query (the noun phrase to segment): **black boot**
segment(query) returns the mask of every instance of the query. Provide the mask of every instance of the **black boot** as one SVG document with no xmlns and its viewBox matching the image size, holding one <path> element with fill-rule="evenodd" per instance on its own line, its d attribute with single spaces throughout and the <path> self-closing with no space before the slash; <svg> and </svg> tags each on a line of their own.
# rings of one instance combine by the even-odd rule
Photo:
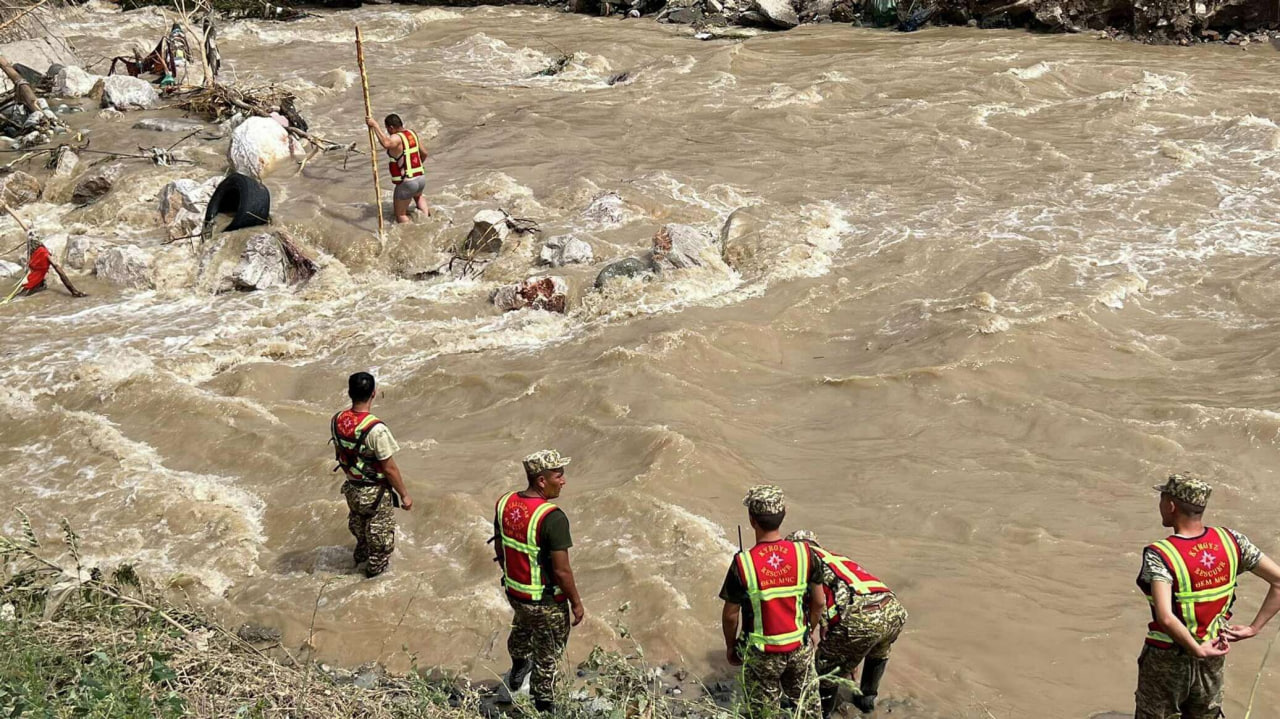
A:
<svg viewBox="0 0 1280 719">
<path fill-rule="evenodd" d="M 834 712 L 838 703 L 838 695 L 839 689 L 838 685 L 820 685 L 819 692 L 821 700 L 821 709 L 823 719 L 828 719 Z"/>
<path fill-rule="evenodd" d="M 534 705 L 536 710 L 542 714 L 547 715 L 551 715 L 555 713 L 554 708 L 554 703 L 550 700 L 535 700 Z"/>
<path fill-rule="evenodd" d="M 860 686 L 862 695 L 853 697 L 852 701 L 862 713 L 869 713 L 874 711 L 879 685 L 887 667 L 888 659 L 867 658 L 864 663 Z"/>
</svg>

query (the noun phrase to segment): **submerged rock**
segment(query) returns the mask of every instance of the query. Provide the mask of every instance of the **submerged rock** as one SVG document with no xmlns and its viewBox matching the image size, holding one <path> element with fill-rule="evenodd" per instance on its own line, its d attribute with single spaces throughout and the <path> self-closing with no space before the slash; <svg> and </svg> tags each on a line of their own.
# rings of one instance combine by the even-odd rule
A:
<svg viewBox="0 0 1280 719">
<path fill-rule="evenodd" d="M 91 74 L 76 66 L 66 66 L 60 68 L 53 78 L 51 91 L 54 96 L 68 98 L 78 98 L 88 96 L 93 90 L 96 84 L 104 78 Z"/>
<path fill-rule="evenodd" d="M 653 258 L 655 265 L 661 268 L 686 269 L 703 265 L 708 255 L 708 251 L 715 247 L 716 243 L 710 235 L 692 226 L 672 223 L 662 227 L 653 238 Z"/>
<path fill-rule="evenodd" d="M 590 264 L 593 260 L 593 251 L 590 245 L 584 241 L 570 236 L 561 236 L 549 239 L 542 249 L 539 258 L 542 263 L 555 267 L 559 267 L 569 264 Z"/>
<path fill-rule="evenodd" d="M 628 257 L 606 265 L 598 274 L 594 284 L 595 289 L 602 289 L 612 280 L 619 277 L 632 278 L 647 276 L 653 274 L 654 270 L 652 263 L 633 257 Z"/>
<path fill-rule="evenodd" d="M 616 192 L 608 192 L 596 197 L 582 213 L 584 219 L 603 225 L 610 226 L 623 224 L 627 218 L 624 201 Z"/>
<path fill-rule="evenodd" d="M 530 277 L 522 282 L 501 287 L 494 293 L 492 300 L 495 306 L 504 311 L 510 311 L 528 308 L 530 309 L 564 313 L 567 307 L 568 285 L 561 276 Z"/>
<path fill-rule="evenodd" d="M 113 246 L 99 253 L 94 264 L 94 274 L 113 284 L 131 288 L 146 289 L 153 287 L 153 259 L 151 255 L 134 245 Z"/>
<path fill-rule="evenodd" d="M 250 238 L 243 253 L 239 264 L 230 276 L 235 289 L 244 291 L 263 290 L 283 285 L 286 281 L 286 271 L 285 256 L 280 243 L 274 235 L 267 233 L 261 233 Z"/>
<path fill-rule="evenodd" d="M 160 98 L 152 84 L 142 79 L 125 75 L 113 75 L 106 77 L 103 81 L 103 90 L 102 105 L 120 110 L 131 109 L 150 109 L 155 107 L 160 103 Z"/>
<path fill-rule="evenodd" d="M 145 118 L 132 125 L 134 129 L 162 132 L 188 133 L 206 128 L 205 123 L 196 120 L 167 118 Z"/>
<path fill-rule="evenodd" d="M 250 117 L 238 125 L 233 131 L 227 157 L 235 171 L 256 178 L 260 178 L 279 162 L 292 157 L 292 146 L 288 133 L 281 124 L 269 118 L 261 117 Z"/>
<path fill-rule="evenodd" d="M 11 262 L 0 260 L 0 277 L 14 277 L 25 273 L 25 268 L 21 265 Z"/>
<path fill-rule="evenodd" d="M 43 190 L 43 185 L 37 178 L 24 172 L 13 170 L 8 170 L 0 173 L 0 201 L 12 209 L 35 201 L 39 199 Z"/>
</svg>

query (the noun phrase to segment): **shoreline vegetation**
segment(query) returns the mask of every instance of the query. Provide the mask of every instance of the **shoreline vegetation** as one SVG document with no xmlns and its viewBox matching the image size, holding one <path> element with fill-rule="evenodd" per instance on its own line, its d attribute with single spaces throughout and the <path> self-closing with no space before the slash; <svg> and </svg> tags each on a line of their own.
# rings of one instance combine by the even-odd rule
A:
<svg viewBox="0 0 1280 719">
<path fill-rule="evenodd" d="M 246 624 L 234 632 L 192 606 L 182 607 L 166 598 L 168 592 L 126 564 L 112 568 L 83 565 L 79 537 L 64 520 L 57 540 L 38 538 L 26 516 L 20 512 L 22 531 L 18 537 L 0 537 L 0 717 L 93 717 L 104 719 L 151 717 L 269 718 L 466 719 L 501 716 L 537 716 L 527 696 L 517 696 L 516 704 L 498 710 L 492 697 L 496 681 L 481 683 L 437 669 L 419 667 L 410 653 L 411 670 L 403 675 L 390 674 L 374 663 L 350 671 L 322 664 L 305 645 L 296 653 L 283 646 L 278 630 Z M 556 715 L 569 718 L 664 719 L 679 717 L 727 719 L 736 715 L 728 682 L 704 688 L 682 670 L 650 666 L 638 644 L 625 654 L 594 648 L 587 659 L 570 670 L 571 681 L 563 682 Z"/>
</svg>

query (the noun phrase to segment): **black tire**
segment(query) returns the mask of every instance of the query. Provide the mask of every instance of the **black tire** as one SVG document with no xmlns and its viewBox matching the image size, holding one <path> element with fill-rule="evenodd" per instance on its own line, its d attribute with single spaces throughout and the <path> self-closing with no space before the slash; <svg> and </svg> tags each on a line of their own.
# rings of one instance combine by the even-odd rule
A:
<svg viewBox="0 0 1280 719">
<path fill-rule="evenodd" d="M 270 218 L 270 191 L 261 183 L 252 177 L 238 173 L 231 173 L 219 184 L 212 195 L 206 210 L 204 221 L 204 234 L 209 235 L 219 214 L 232 214 L 232 220 L 222 231 L 229 231 L 266 224 Z"/>
</svg>

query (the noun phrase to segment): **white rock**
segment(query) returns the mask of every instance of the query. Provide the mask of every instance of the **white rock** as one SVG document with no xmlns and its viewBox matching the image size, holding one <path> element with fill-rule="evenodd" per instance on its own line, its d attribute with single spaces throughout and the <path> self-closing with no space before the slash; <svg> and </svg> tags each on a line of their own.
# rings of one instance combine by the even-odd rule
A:
<svg viewBox="0 0 1280 719">
<path fill-rule="evenodd" d="M 590 245 L 584 241 L 570 236 L 560 236 L 549 239 L 540 252 L 540 261 L 544 264 L 558 267 L 570 264 L 590 264 L 593 260 L 593 251 Z"/>
<path fill-rule="evenodd" d="M 562 277 L 549 276 L 547 277 L 531 277 L 519 283 L 503 286 L 496 290 L 492 298 L 493 304 L 503 311 L 511 311 L 527 308 L 562 313 L 566 312 L 567 304 L 568 285 Z"/>
<path fill-rule="evenodd" d="M 57 155 L 55 167 L 51 177 L 64 180 L 70 178 L 79 165 L 79 158 L 77 154 L 68 148 Z"/>
<path fill-rule="evenodd" d="M 12 64 L 22 64 L 44 75 L 54 65 L 73 66 L 82 64 L 66 40 L 57 36 L 56 30 L 43 37 L 21 40 L 0 45 L 0 56 L 4 57 Z M 0 73 L 0 92 L 6 92 L 12 89 L 12 84 Z"/>
<path fill-rule="evenodd" d="M 154 87 L 148 82 L 140 78 L 123 75 L 113 75 L 105 78 L 103 101 L 104 105 L 118 110 L 133 109 L 150 109 L 156 107 L 161 100 Z"/>
<path fill-rule="evenodd" d="M 90 94 L 97 82 L 104 78 L 91 74 L 76 66 L 65 66 L 54 76 L 52 94 L 57 97 L 72 98 L 84 97 Z"/>
<path fill-rule="evenodd" d="M 284 127 L 270 118 L 258 117 L 250 117 L 237 126 L 232 133 L 231 142 L 228 153 L 228 158 L 235 171 L 260 179 L 266 173 L 277 163 L 292 156 L 292 148 L 288 134 Z"/>
<path fill-rule="evenodd" d="M 709 250 L 715 247 L 715 242 L 708 234 L 689 225 L 677 224 L 669 224 L 662 227 L 653 239 L 653 260 L 659 267 L 679 269 L 685 269 L 702 265 L 709 255 Z"/>
<path fill-rule="evenodd" d="M 153 261 L 150 255 L 135 245 L 113 246 L 99 253 L 95 261 L 94 270 L 96 275 L 114 284 L 127 287 L 146 289 L 153 287 Z"/>
<path fill-rule="evenodd" d="M 482 210 L 473 216 L 473 227 L 464 243 L 464 248 L 470 252 L 497 252 L 510 234 L 510 228 L 508 222 L 510 216 L 502 210 Z"/>
<path fill-rule="evenodd" d="M 16 263 L 0 260 L 0 277 L 11 277 L 25 273 L 24 267 Z"/>
<path fill-rule="evenodd" d="M 754 7 L 775 26 L 784 29 L 795 28 L 799 23 L 798 15 L 789 0 L 754 0 Z"/>
<path fill-rule="evenodd" d="M 78 235 L 69 239 L 66 248 L 65 263 L 69 269 L 79 270 L 87 270 L 93 267 L 105 244 L 103 240 L 82 235 Z"/>
<path fill-rule="evenodd" d="M 593 199 L 589 206 L 582 213 L 584 219 L 606 226 L 622 225 L 628 218 L 624 202 L 619 194 L 612 192 L 607 192 Z"/>
<path fill-rule="evenodd" d="M 267 289 L 285 284 L 286 278 L 286 270 L 285 257 L 279 241 L 272 234 L 264 233 L 250 238 L 241 257 L 241 261 L 232 274 L 232 282 L 236 289 L 249 291 Z"/>
<path fill-rule="evenodd" d="M 165 118 L 145 118 L 133 124 L 133 128 L 161 132 L 189 133 L 196 130 L 201 130 L 206 127 L 205 123 L 196 120 Z"/>
<path fill-rule="evenodd" d="M 15 170 L 0 173 L 0 201 L 11 208 L 16 208 L 35 201 L 39 199 L 43 190 L 43 185 L 37 178 L 24 172 Z"/>
<path fill-rule="evenodd" d="M 159 208 L 162 224 L 169 225 L 173 223 L 181 210 L 202 215 L 217 185 L 223 179 L 214 177 L 202 184 L 190 179 L 180 179 L 170 183 L 161 190 L 159 196 Z"/>
</svg>

